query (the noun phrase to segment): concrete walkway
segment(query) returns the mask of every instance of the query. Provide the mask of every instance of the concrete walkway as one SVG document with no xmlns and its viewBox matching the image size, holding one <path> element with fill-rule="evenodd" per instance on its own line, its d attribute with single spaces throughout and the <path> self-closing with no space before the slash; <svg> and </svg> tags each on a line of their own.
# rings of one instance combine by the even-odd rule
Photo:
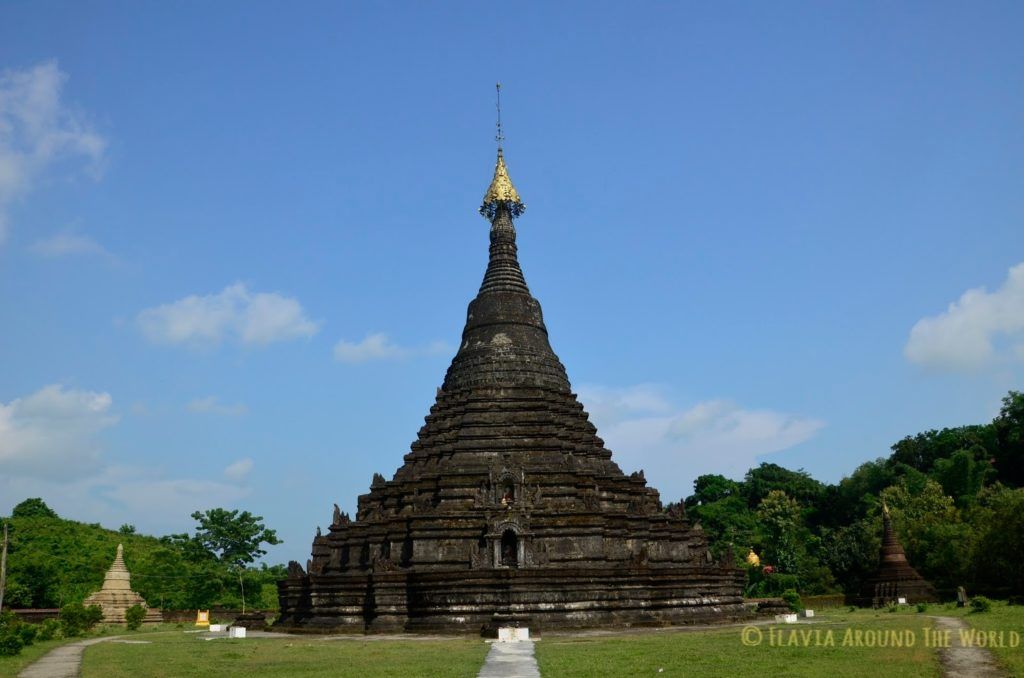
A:
<svg viewBox="0 0 1024 678">
<path fill-rule="evenodd" d="M 477 678 L 540 678 L 540 672 L 534 656 L 534 641 L 521 641 L 519 642 L 493 642 L 480 672 Z"/>
<path fill-rule="evenodd" d="M 1006 675 L 998 666 L 990 650 L 984 647 L 966 646 L 961 644 L 959 629 L 966 629 L 970 627 L 962 619 L 954 617 L 935 617 L 935 628 L 941 630 L 951 630 L 950 638 L 952 647 L 941 649 L 939 655 L 943 676 L 947 678 L 1001 678 Z"/>
<path fill-rule="evenodd" d="M 18 674 L 18 678 L 76 678 L 80 673 L 80 667 L 85 647 L 102 642 L 118 639 L 119 635 L 109 637 L 95 638 L 71 643 L 58 647 L 48 653 Z"/>
</svg>

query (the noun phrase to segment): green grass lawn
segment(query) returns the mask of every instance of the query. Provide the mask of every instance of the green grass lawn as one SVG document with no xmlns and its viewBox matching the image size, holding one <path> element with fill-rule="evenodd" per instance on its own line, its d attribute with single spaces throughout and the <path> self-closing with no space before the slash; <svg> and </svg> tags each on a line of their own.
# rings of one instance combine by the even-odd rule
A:
<svg viewBox="0 0 1024 678">
<path fill-rule="evenodd" d="M 550 636 L 537 643 L 536 652 L 542 675 L 558 678 L 580 676 L 676 676 L 689 675 L 714 676 L 828 676 L 832 678 L 879 675 L 883 666 L 885 678 L 935 676 L 939 673 L 937 655 L 932 649 L 923 647 L 923 628 L 932 624 L 926 617 L 912 618 L 884 613 L 835 611 L 817 616 L 814 624 L 770 625 L 783 633 L 782 646 L 770 646 L 767 626 L 758 626 L 763 638 L 759 645 L 743 645 L 743 628 L 735 627 L 703 631 L 669 630 L 584 638 Z M 918 639 L 913 647 L 842 647 L 843 636 L 847 628 L 857 631 L 913 631 Z M 809 638 L 810 647 L 788 645 L 789 632 L 819 629 L 823 643 L 826 630 L 832 630 L 835 646 L 814 646 L 815 638 Z"/>
<path fill-rule="evenodd" d="M 152 643 L 133 645 L 107 642 L 90 647 L 85 652 L 82 670 L 83 678 L 134 678 L 140 675 L 158 677 L 205 676 L 355 676 L 368 678 L 400 676 L 433 677 L 474 677 L 482 665 L 489 646 L 479 638 L 440 640 L 366 640 L 360 639 L 318 640 L 305 637 L 202 640 L 198 635 L 176 630 L 132 637 Z"/>
</svg>

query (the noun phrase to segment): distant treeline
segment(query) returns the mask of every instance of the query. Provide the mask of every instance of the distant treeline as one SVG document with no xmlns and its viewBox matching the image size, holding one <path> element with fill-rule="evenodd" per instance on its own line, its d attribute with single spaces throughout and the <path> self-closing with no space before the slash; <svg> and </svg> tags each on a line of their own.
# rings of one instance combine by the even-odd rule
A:
<svg viewBox="0 0 1024 678">
<path fill-rule="evenodd" d="M 684 501 L 689 518 L 699 520 L 719 558 L 730 550 L 741 563 L 752 548 L 760 557 L 761 567 L 751 569 L 749 595 L 777 594 L 790 587 L 811 595 L 838 591 L 856 594 L 865 578 L 877 565 L 881 534 L 881 504 L 884 499 L 911 564 L 938 587 L 947 591 L 962 585 L 974 591 L 999 595 L 1024 594 L 1024 394 L 1012 391 L 1004 398 L 1000 413 L 991 423 L 930 431 L 907 437 L 893 445 L 891 456 L 864 463 L 836 485 L 821 483 L 802 470 L 792 471 L 771 463 L 752 468 L 740 483 L 718 475 L 704 475 L 695 480 L 695 492 Z"/>
</svg>

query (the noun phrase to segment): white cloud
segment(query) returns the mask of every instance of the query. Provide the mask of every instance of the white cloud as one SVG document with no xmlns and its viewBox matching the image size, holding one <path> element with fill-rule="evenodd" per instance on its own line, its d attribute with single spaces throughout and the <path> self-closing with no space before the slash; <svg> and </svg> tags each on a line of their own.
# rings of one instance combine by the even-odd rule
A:
<svg viewBox="0 0 1024 678">
<path fill-rule="evenodd" d="M 28 194 L 42 175 L 58 161 L 69 158 L 86 161 L 88 168 L 97 176 L 107 143 L 80 116 L 61 101 L 61 90 L 68 76 L 59 70 L 56 61 L 48 61 L 26 69 L 9 69 L 0 73 L 0 245 L 6 239 L 8 210 L 12 203 Z"/>
<path fill-rule="evenodd" d="M 224 475 L 232 480 L 239 481 L 245 478 L 253 469 L 254 463 L 251 458 L 244 458 L 236 461 L 228 466 L 224 469 Z"/>
<path fill-rule="evenodd" d="M 319 329 L 318 323 L 309 319 L 298 300 L 275 293 L 251 293 L 243 283 L 237 283 L 216 294 L 202 296 L 192 295 L 171 303 L 144 310 L 137 315 L 137 322 L 144 335 L 153 342 L 197 347 L 215 346 L 228 339 L 249 345 L 265 345 L 276 342 L 313 336 Z"/>
<path fill-rule="evenodd" d="M 8 474 L 32 474 L 58 478 L 85 472 L 98 467 L 100 450 L 96 434 L 118 421 L 110 412 L 112 400 L 108 393 L 66 389 L 61 385 L 49 385 L 26 397 L 13 399 L 9 404 L 0 403 L 0 463 Z"/>
<path fill-rule="evenodd" d="M 254 466 L 250 459 L 241 459 L 224 470 L 226 482 L 206 478 L 168 477 L 153 467 L 110 464 L 105 458 L 100 432 L 115 425 L 119 419 L 111 411 L 113 400 L 108 393 L 71 389 L 58 385 L 49 385 L 29 395 L 0 404 L 0 511 L 6 510 L 28 497 L 41 496 L 58 512 L 78 520 L 97 521 L 113 526 L 128 522 L 159 532 L 183 529 L 190 511 L 214 505 L 230 506 L 248 495 L 250 490 L 239 483 Z"/>
<path fill-rule="evenodd" d="M 441 354 L 449 350 L 449 346 L 443 342 L 437 341 L 426 346 L 415 348 L 403 347 L 393 343 L 386 333 L 370 333 L 365 336 L 363 340 L 357 343 L 341 340 L 334 347 L 334 358 L 340 362 L 355 364 L 376 360 L 400 359 L 420 355 L 436 355 Z"/>
<path fill-rule="evenodd" d="M 586 403 L 592 419 L 600 421 L 605 425 L 610 425 L 640 414 L 645 415 L 667 415 L 674 409 L 660 386 L 652 384 L 641 384 L 624 388 L 613 388 L 594 385 L 585 385 L 578 388 L 580 399 Z"/>
<path fill-rule="evenodd" d="M 1003 360 L 1018 360 L 1024 356 L 1024 262 L 1010 268 L 1007 278 L 998 290 L 989 292 L 983 287 L 968 290 L 943 313 L 919 320 L 912 329 L 904 350 L 905 357 L 913 363 L 944 370 L 963 371 L 976 370 Z M 1006 342 L 1005 351 L 1001 347 L 1000 342 Z"/>
<path fill-rule="evenodd" d="M 248 409 L 243 403 L 237 403 L 231 405 L 220 403 L 218 397 L 210 395 L 202 398 L 198 398 L 191 401 L 186 405 L 186 409 L 191 412 L 196 413 L 214 414 L 225 416 L 239 416 L 247 413 Z"/>
<path fill-rule="evenodd" d="M 643 468 L 650 484 L 660 491 L 664 501 L 674 501 L 692 493 L 692 481 L 700 474 L 714 473 L 738 479 L 750 468 L 760 463 L 759 457 L 784 450 L 809 440 L 824 426 L 824 422 L 813 418 L 765 409 L 746 409 L 726 400 L 709 400 L 685 409 L 674 407 L 658 388 L 649 384 L 622 389 L 590 386 L 579 387 L 579 396 L 617 462 L 628 470 Z"/>
<path fill-rule="evenodd" d="M 113 256 L 95 240 L 88 236 L 65 232 L 34 242 L 29 248 L 33 253 L 46 258 L 61 258 L 71 256 L 99 256 L 109 258 Z"/>
</svg>

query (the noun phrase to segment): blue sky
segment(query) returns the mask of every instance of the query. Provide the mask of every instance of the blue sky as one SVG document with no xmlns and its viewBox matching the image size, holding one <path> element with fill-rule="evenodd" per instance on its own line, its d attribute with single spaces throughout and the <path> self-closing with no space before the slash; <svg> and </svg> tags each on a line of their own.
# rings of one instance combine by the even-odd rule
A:
<svg viewBox="0 0 1024 678">
<path fill-rule="evenodd" d="M 1024 47 L 1020 3 L 443 3 L 198 4 L 17 2 L 0 5 L 0 510 L 38 495 L 67 516 L 160 534 L 190 528 L 190 512 L 219 505 L 253 510 L 286 539 L 269 560 L 305 559 L 316 524 L 327 526 L 334 501 L 350 512 L 375 471 L 390 477 L 408 450 L 440 384 L 486 264 L 487 223 L 474 212 L 494 170 L 494 81 L 502 80 L 509 170 L 529 208 L 518 224 L 521 262 L 571 380 L 624 471 L 642 469 L 667 502 L 686 495 L 700 472 L 740 476 L 750 465 L 769 460 L 834 482 L 905 435 L 930 428 L 988 421 L 1024 375 Z"/>
</svg>

